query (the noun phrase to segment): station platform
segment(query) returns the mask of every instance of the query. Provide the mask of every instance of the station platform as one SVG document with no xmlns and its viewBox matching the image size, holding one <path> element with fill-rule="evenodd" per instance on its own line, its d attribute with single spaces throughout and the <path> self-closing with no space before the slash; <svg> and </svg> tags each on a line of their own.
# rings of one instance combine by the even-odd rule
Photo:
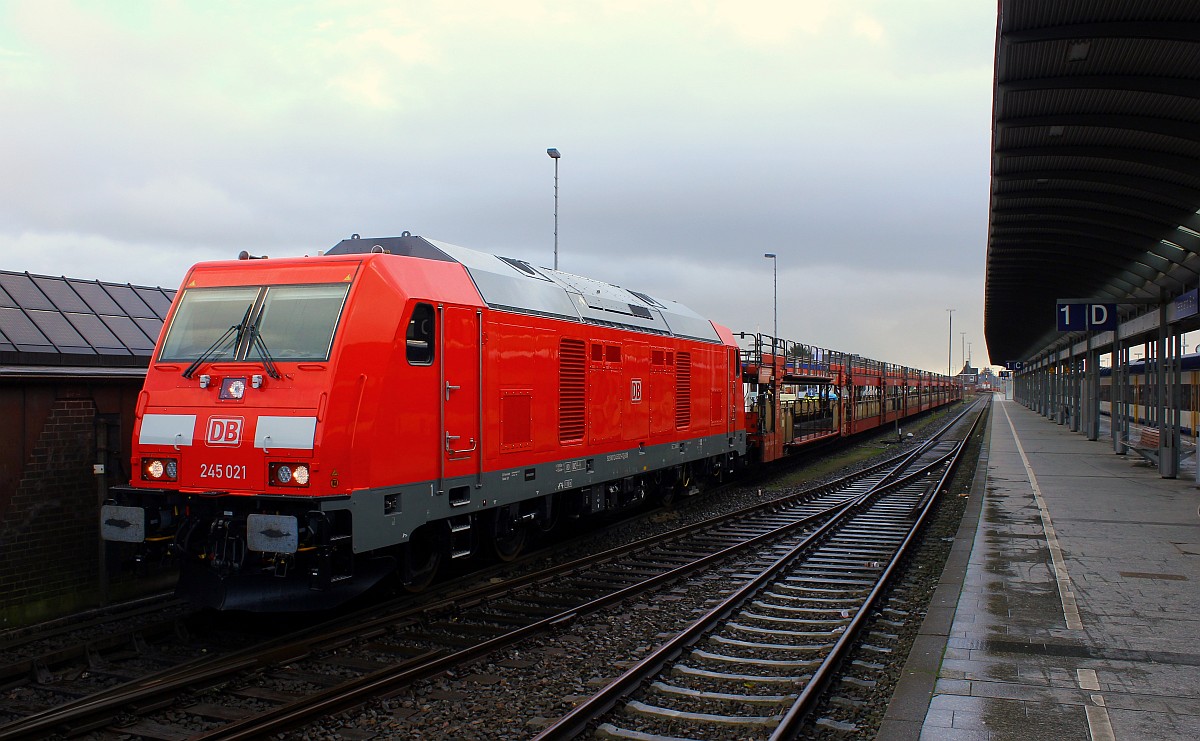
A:
<svg viewBox="0 0 1200 741">
<path fill-rule="evenodd" d="M 1199 739 L 1200 730 L 1200 493 L 1194 478 L 1164 479 L 1136 455 L 1117 456 L 1106 438 L 1094 442 L 1018 404 L 997 397 L 966 513 L 944 574 L 878 735 L 878 739 L 940 741 Z"/>
</svg>

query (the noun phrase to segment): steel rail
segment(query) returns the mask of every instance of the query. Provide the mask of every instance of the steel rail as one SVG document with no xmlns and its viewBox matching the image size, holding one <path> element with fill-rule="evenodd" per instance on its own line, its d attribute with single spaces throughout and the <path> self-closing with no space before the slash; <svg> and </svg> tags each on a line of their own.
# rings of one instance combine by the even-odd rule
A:
<svg viewBox="0 0 1200 741">
<path fill-rule="evenodd" d="M 178 618 L 168 619 L 112 632 L 91 636 L 74 644 L 63 646 L 11 661 L 0 666 L 0 685 L 5 685 L 21 678 L 48 672 L 51 668 L 82 659 L 94 653 L 119 648 L 135 642 L 138 637 L 172 635 L 176 633 Z M 62 635 L 69 635 L 70 631 L 58 630 L 40 636 L 32 637 L 26 641 L 26 645 L 52 640 Z M 77 633 L 104 627 L 105 623 L 100 621 L 82 628 Z M 113 621 L 120 620 L 123 616 L 114 616 Z M 128 618 L 134 617 L 139 613 L 131 613 Z"/>
<path fill-rule="evenodd" d="M 720 624 L 802 556 L 870 502 L 886 493 L 913 483 L 931 471 L 953 460 L 957 460 L 965 446 L 961 445 L 918 470 L 890 481 L 902 468 L 894 470 L 880 482 L 841 509 L 837 517 L 828 521 L 764 570 L 683 631 L 635 664 L 591 697 L 585 700 L 534 737 L 534 741 L 554 741 L 571 738 L 583 733 L 591 722 L 613 709 L 616 705 Z M 905 465 L 933 447 L 936 438 L 905 458 Z M 860 609 L 853 624 L 855 636 L 869 610 L 865 607 Z M 969 408 L 945 426 L 938 436 L 944 435 L 965 415 Z M 835 645 L 851 645 L 847 635 L 852 631 L 849 626 Z M 903 544 L 910 542 L 914 532 L 925 522 L 923 517 L 909 532 Z M 935 485 L 939 488 L 953 466 L 951 462 Z M 869 597 L 873 603 L 882 589 L 878 583 Z M 886 572 L 890 576 L 896 561 L 893 557 Z M 828 657 L 821 667 L 836 665 Z M 822 679 L 830 674 L 827 668 L 821 673 Z"/>
<path fill-rule="evenodd" d="M 769 741 L 782 741 L 794 737 L 830 682 L 838 665 L 853 646 L 873 607 L 889 584 L 898 565 L 907 554 L 910 546 L 919 535 L 950 478 L 956 474 L 970 440 L 983 417 L 982 413 L 977 416 L 961 442 L 949 456 L 949 464 L 938 481 L 923 498 L 924 502 L 921 512 L 860 608 L 823 662 L 814 672 L 812 677 L 771 735 Z"/>
<path fill-rule="evenodd" d="M 320 715 L 339 711 L 407 683 L 442 672 L 452 667 L 479 658 L 520 640 L 572 622 L 579 617 L 654 589 L 666 583 L 680 579 L 690 573 L 808 526 L 821 519 L 835 518 L 845 509 L 853 505 L 857 499 L 833 505 L 823 510 L 703 557 L 560 613 L 553 615 L 454 653 L 432 657 L 428 661 L 383 669 L 341 687 L 333 688 L 316 697 L 310 696 L 196 737 L 196 739 L 255 739 L 293 727 L 304 720 Z"/>
<path fill-rule="evenodd" d="M 101 608 L 94 609 L 37 625 L 0 631 L 0 655 L 20 650 L 31 644 L 108 625 L 112 623 L 146 614 L 153 614 L 169 608 L 182 606 L 183 602 L 174 598 L 171 591 L 135 599 Z"/>
<path fill-rule="evenodd" d="M 534 737 L 534 741 L 550 741 L 571 738 L 583 732 L 591 722 L 611 709 L 645 681 L 660 672 L 663 668 L 762 590 L 764 586 L 790 567 L 799 559 L 871 500 L 891 490 L 905 486 L 920 476 L 919 472 L 887 483 L 878 484 L 841 507 L 836 515 L 794 546 L 786 553 L 688 627 L 628 669 L 590 698 L 582 702 L 553 724 Z M 945 456 L 921 469 L 926 472 L 944 462 Z"/>
</svg>

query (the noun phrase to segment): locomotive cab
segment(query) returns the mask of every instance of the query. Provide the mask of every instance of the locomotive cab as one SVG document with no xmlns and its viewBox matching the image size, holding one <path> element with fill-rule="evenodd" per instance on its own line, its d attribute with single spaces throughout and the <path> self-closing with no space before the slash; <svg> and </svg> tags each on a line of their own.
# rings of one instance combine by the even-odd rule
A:
<svg viewBox="0 0 1200 741">
<path fill-rule="evenodd" d="M 107 540 L 143 543 L 144 555 L 165 548 L 180 559 L 182 588 L 200 603 L 221 607 L 249 606 L 228 595 L 222 584 L 231 574 L 263 581 L 247 592 L 256 602 L 264 587 L 279 600 L 275 577 L 304 567 L 328 587 L 340 573 L 352 573 L 352 553 L 337 547 L 339 530 L 349 531 L 348 517 L 311 506 L 313 498 L 327 492 L 329 469 L 322 465 L 322 423 L 335 366 L 332 352 L 359 264 L 347 261 L 308 264 L 293 260 L 266 271 L 248 271 L 244 262 L 199 265 L 190 272 L 170 314 L 137 404 L 131 484 L 115 488 L 101 515 L 102 534 Z"/>
</svg>

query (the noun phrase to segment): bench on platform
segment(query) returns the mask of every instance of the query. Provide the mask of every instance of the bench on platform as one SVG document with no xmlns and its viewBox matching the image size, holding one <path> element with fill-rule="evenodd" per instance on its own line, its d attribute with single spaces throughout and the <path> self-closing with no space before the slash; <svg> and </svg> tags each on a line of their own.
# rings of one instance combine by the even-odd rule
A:
<svg viewBox="0 0 1200 741">
<path fill-rule="evenodd" d="M 1153 464 L 1159 465 L 1158 455 L 1161 442 L 1161 429 L 1153 427 L 1139 427 L 1139 434 L 1136 444 L 1129 443 L 1127 438 L 1123 445 L 1127 451 L 1134 451 Z M 1196 445 L 1185 439 L 1181 439 L 1180 461 L 1196 453 Z"/>
</svg>

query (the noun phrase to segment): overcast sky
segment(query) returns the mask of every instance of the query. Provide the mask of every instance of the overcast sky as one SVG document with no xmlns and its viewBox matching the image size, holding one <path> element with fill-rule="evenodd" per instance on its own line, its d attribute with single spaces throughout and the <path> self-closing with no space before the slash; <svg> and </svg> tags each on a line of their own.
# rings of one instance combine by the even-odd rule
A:
<svg viewBox="0 0 1200 741">
<path fill-rule="evenodd" d="M 930 370 L 959 369 L 965 340 L 976 365 L 987 363 L 982 331 L 996 3 L 988 0 L 680 0 L 270 1 L 0 1 L 0 269 L 176 287 L 191 263 L 249 252 L 274 256 L 315 254 L 353 233 L 388 237 L 405 231 L 548 266 L 553 262 L 553 164 L 545 149 L 560 149 L 559 268 L 680 302 L 736 331 L 772 331 L 772 263 L 763 253 L 777 253 L 780 336 Z"/>
</svg>

